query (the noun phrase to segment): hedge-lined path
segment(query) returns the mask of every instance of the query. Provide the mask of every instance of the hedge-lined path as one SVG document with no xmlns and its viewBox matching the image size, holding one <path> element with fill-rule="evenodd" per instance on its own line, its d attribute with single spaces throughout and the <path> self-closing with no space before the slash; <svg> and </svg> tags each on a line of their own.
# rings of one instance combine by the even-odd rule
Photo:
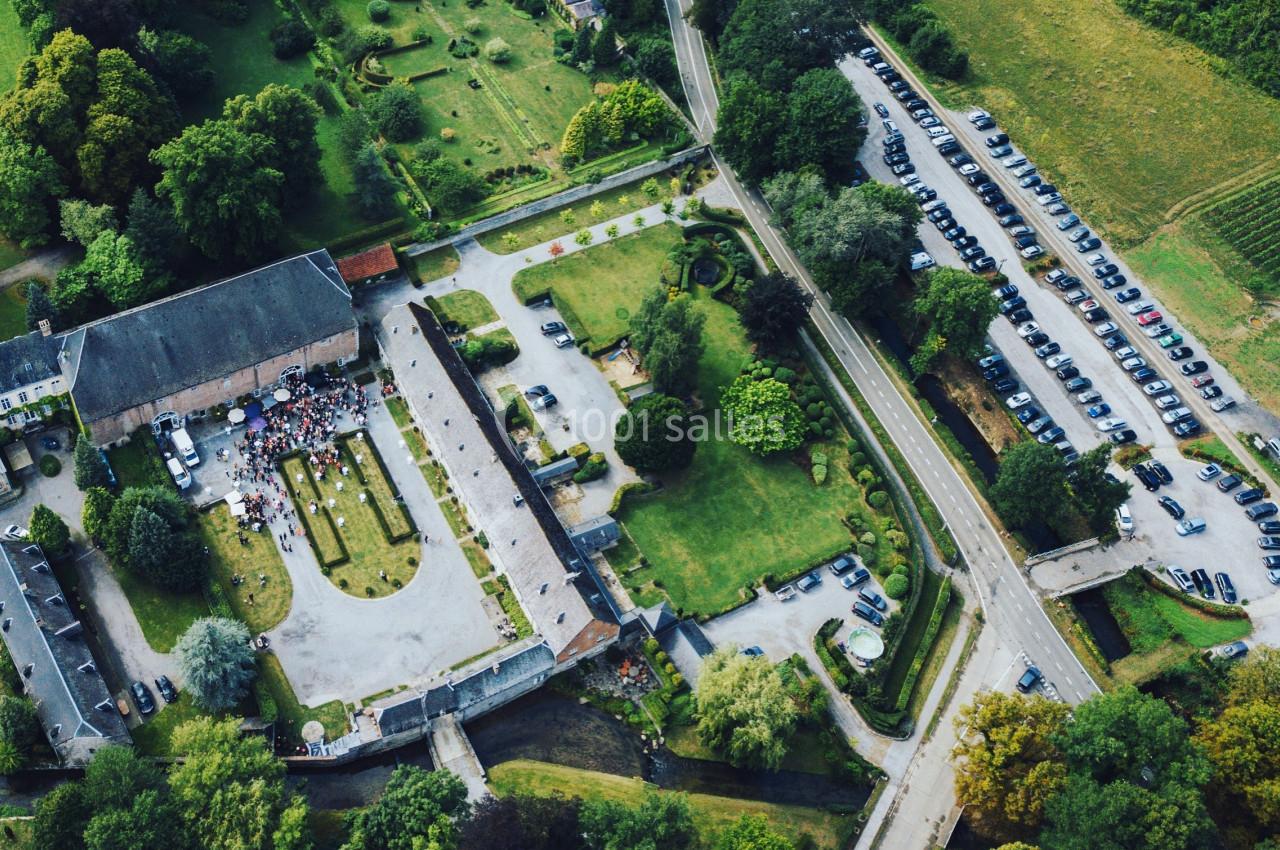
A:
<svg viewBox="0 0 1280 850">
<path fill-rule="evenodd" d="M 372 600 L 354 597 L 335 586 L 321 573 L 316 557 L 303 538 L 293 537 L 293 551 L 281 553 L 294 585 L 293 604 L 284 623 L 267 633 L 300 702 L 312 707 L 334 699 L 349 703 L 399 685 L 424 681 L 457 663 L 497 646 L 500 638 L 481 604 L 484 595 L 400 432 L 384 404 L 370 407 L 366 426 L 410 512 L 428 542 L 419 542 L 420 564 L 416 576 L 392 596 Z M 277 522 L 276 534 L 285 529 L 286 523 Z"/>
</svg>

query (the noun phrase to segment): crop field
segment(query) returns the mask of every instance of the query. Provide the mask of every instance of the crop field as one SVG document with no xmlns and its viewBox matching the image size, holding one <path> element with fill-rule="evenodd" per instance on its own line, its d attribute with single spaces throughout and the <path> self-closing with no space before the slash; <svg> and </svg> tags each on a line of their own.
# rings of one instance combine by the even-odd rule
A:
<svg viewBox="0 0 1280 850">
<path fill-rule="evenodd" d="M 1280 287 L 1280 216 L 1275 212 L 1280 200 L 1280 176 L 1249 189 L 1207 209 L 1201 217 L 1216 235 L 1236 251 L 1265 277 L 1265 288 L 1273 291 Z"/>
<path fill-rule="evenodd" d="M 1110 0 L 1032 0 L 1016 4 L 992 0 L 926 0 L 947 23 L 971 56 L 971 77 L 962 85 L 943 89 L 949 103 L 960 108 L 976 102 L 989 110 L 1086 216 L 1090 225 L 1125 244 L 1135 244 L 1164 223 L 1164 214 L 1175 205 L 1277 157 L 1276 135 L 1280 128 L 1280 102 L 1214 71 L 1211 56 L 1128 17 Z"/>
</svg>

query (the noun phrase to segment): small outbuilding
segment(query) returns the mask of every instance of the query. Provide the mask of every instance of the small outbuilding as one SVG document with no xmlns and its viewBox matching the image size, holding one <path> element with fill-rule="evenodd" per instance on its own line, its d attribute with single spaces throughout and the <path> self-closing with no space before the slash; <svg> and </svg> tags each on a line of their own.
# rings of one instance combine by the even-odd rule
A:
<svg viewBox="0 0 1280 850">
<path fill-rule="evenodd" d="M 336 262 L 340 275 L 348 286 L 364 285 L 382 282 L 399 276 L 401 272 L 395 252 L 390 243 L 384 243 L 359 253 L 340 258 Z"/>
<path fill-rule="evenodd" d="M 606 515 L 602 515 L 569 528 L 568 533 L 573 543 L 583 552 L 590 552 L 600 550 L 616 544 L 621 536 L 621 530 L 619 525 L 613 517 Z"/>
</svg>

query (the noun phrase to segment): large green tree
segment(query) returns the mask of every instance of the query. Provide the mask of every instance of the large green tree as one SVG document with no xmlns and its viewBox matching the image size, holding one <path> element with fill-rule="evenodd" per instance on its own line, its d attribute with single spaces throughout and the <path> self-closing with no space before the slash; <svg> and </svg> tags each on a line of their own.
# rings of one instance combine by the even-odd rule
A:
<svg viewBox="0 0 1280 850">
<path fill-rule="evenodd" d="M 125 309 L 143 304 L 167 292 L 172 281 L 169 275 L 149 261 L 127 235 L 107 231 L 100 234 L 88 247 L 84 259 L 77 268 L 85 283 L 118 309 Z"/>
<path fill-rule="evenodd" d="M 25 291 L 27 303 L 25 318 L 28 331 L 33 331 L 39 329 L 41 320 L 48 320 L 53 330 L 62 330 L 62 325 L 60 313 L 42 283 L 33 279 L 26 284 Z"/>
<path fill-rule="evenodd" d="M 678 399 L 658 393 L 652 393 L 642 397 L 630 405 L 616 423 L 614 432 L 615 446 L 621 460 L 641 472 L 657 472 L 686 467 L 691 462 L 696 446 L 691 432 L 684 403 Z"/>
<path fill-rule="evenodd" d="M 1012 526 L 1021 526 L 1034 521 L 1052 518 L 1061 511 L 1066 498 L 1066 469 L 1057 450 L 1036 440 L 1014 444 L 1001 453 L 999 471 L 990 491 L 992 504 L 1003 519 Z"/>
<path fill-rule="evenodd" d="M 86 438 L 79 438 L 73 451 L 74 465 L 74 480 L 78 489 L 85 491 L 91 488 L 103 488 L 109 486 L 109 478 L 107 466 L 98 449 Z"/>
<path fill-rule="evenodd" d="M 795 845 L 787 838 L 770 829 L 769 822 L 765 815 L 744 815 L 716 836 L 714 850 L 793 850 Z"/>
<path fill-rule="evenodd" d="M 921 346 L 920 353 L 928 352 L 928 356 L 912 356 L 912 367 L 918 372 L 926 371 L 939 353 L 946 352 L 964 359 L 972 359 L 982 350 L 989 325 L 998 313 L 998 303 L 986 279 L 956 268 L 944 267 L 930 271 L 923 291 L 919 293 L 913 305 L 915 312 L 928 323 L 927 337 L 933 341 Z"/>
<path fill-rule="evenodd" d="M 0 124 L 0 233 L 26 248 L 39 246 L 48 240 L 52 226 L 55 200 L 66 191 L 56 163 L 43 147 L 29 143 L 11 129 Z"/>
<path fill-rule="evenodd" d="M 669 298 L 665 287 L 658 286 L 647 293 L 630 321 L 630 345 L 639 355 L 657 390 L 664 393 L 681 395 L 696 387 L 698 362 L 703 350 L 702 331 L 705 324 L 705 314 L 696 308 L 689 297 Z"/>
<path fill-rule="evenodd" d="M 0 697 L 0 739 L 14 745 L 25 752 L 41 738 L 41 731 L 35 705 L 30 699 L 20 696 L 5 695 Z"/>
<path fill-rule="evenodd" d="M 857 0 L 739 0 L 723 31 L 717 56 L 718 69 L 727 76 L 736 71 L 747 73 L 766 86 L 776 90 L 788 90 L 796 78 L 811 69 L 829 67 L 851 50 L 861 39 L 859 24 L 863 17 L 862 4 Z"/>
<path fill-rule="evenodd" d="M 997 691 L 977 695 L 973 703 L 962 708 L 954 723 L 963 736 L 953 753 L 956 770 L 956 795 L 972 828 L 991 840 L 1009 840 L 1038 833 L 1043 820 L 1045 802 L 1064 786 L 1066 773 L 1061 754 L 1054 740 L 1066 721 L 1069 706 L 1038 697 L 1030 699 Z"/>
<path fill-rule="evenodd" d="M 189 591 L 198 588 L 204 577 L 207 564 L 205 548 L 192 523 L 191 508 L 171 491 L 161 487 L 127 488 L 111 507 L 102 538 L 109 558 L 115 566 L 125 568 L 159 587 L 174 591 Z"/>
<path fill-rule="evenodd" d="M 81 198 L 64 199 L 59 202 L 59 217 L 62 236 L 69 241 L 75 242 L 86 248 L 90 245 L 104 232 L 117 230 L 118 226 L 114 208 L 108 204 L 95 205 Z"/>
<path fill-rule="evenodd" d="M 776 349 L 791 345 L 807 319 L 814 296 L 801 287 L 795 279 L 781 272 L 772 272 L 756 280 L 747 290 L 740 303 L 739 318 L 749 340 L 766 349 Z"/>
<path fill-rule="evenodd" d="M 177 221 L 191 242 L 209 257 L 218 258 L 231 254 L 250 259 L 261 254 L 273 244 L 281 224 L 281 192 L 286 177 L 278 170 L 266 165 L 276 157 L 270 140 L 260 134 L 243 132 L 232 121 L 212 120 L 188 127 L 181 135 L 152 152 L 152 158 L 164 171 L 155 192 L 172 205 Z"/>
<path fill-rule="evenodd" d="M 637 805 L 608 800 L 590 801 L 583 804 L 580 814 L 582 831 L 593 850 L 689 850 L 697 846 L 697 837 L 687 797 L 681 794 L 648 791 Z"/>
<path fill-rule="evenodd" d="M 321 152 L 316 135 L 321 110 L 312 98 L 297 88 L 278 84 L 269 84 L 255 95 L 241 95 L 225 102 L 222 117 L 231 122 L 243 133 L 260 135 L 270 141 L 260 165 L 283 174 L 283 201 L 286 206 L 304 201 L 323 181 L 320 169 Z"/>
<path fill-rule="evenodd" d="M 382 220 L 395 213 L 396 207 L 396 197 L 399 187 L 375 145 L 370 141 L 355 156 L 353 164 L 353 181 L 355 185 L 357 204 L 363 217 L 372 221 Z"/>
<path fill-rule="evenodd" d="M 50 557 L 56 558 L 65 553 L 70 543 L 70 533 L 66 524 L 58 514 L 43 504 L 37 504 L 33 509 L 29 522 L 30 539 L 41 547 Z"/>
<path fill-rule="evenodd" d="M 847 78 L 837 68 L 816 68 L 803 74 L 795 81 L 787 98 L 787 115 L 775 154 L 775 163 L 784 170 L 797 170 L 812 165 L 833 182 L 845 182 L 853 175 L 853 165 L 867 131 L 859 122 L 865 111 Z"/>
<path fill-rule="evenodd" d="M 111 510 L 115 503 L 115 496 L 104 487 L 98 486 L 88 487 L 85 493 L 84 505 L 82 511 L 82 526 L 92 541 L 99 542 L 103 540 L 107 530 Z"/>
<path fill-rule="evenodd" d="M 705 658 L 695 692 L 695 713 L 698 719 L 697 730 L 702 741 L 723 755 L 735 766 L 756 768 L 777 769 L 786 752 L 788 739 L 794 730 L 798 718 L 795 704 L 786 690 L 777 667 L 761 659 L 740 654 L 735 647 L 723 647 Z"/>
<path fill-rule="evenodd" d="M 210 712 L 224 711 L 235 706 L 244 696 L 257 674 L 249 631 L 242 622 L 220 617 L 207 617 L 195 621 L 180 638 L 174 649 L 183 680 L 196 705 Z"/>
<path fill-rule="evenodd" d="M 370 101 L 369 109 L 372 120 L 389 141 L 396 142 L 409 141 L 421 135 L 425 128 L 426 121 L 421 96 L 408 82 L 396 81 L 380 90 Z"/>
<path fill-rule="evenodd" d="M 352 820 L 350 837 L 342 850 L 445 850 L 454 846 L 456 839 L 455 819 L 466 812 L 466 787 L 458 777 L 447 770 L 426 771 L 414 765 L 400 765 L 392 774 L 380 798 L 375 804 L 359 811 Z"/>
<path fill-rule="evenodd" d="M 37 846 L 67 850 L 84 850 L 84 830 L 95 812 L 85 794 L 83 784 L 76 782 L 68 782 L 56 786 L 47 794 L 36 801 L 32 829 Z"/>
<path fill-rule="evenodd" d="M 720 407 L 729 418 L 729 439 L 756 454 L 766 455 L 798 448 L 803 442 L 806 426 L 804 413 L 792 398 L 790 387 L 772 377 L 758 380 L 743 374 L 721 392 Z"/>
<path fill-rule="evenodd" d="M 306 803 L 287 792 L 284 782 L 286 766 L 273 755 L 265 737 L 241 735 L 237 718 L 223 720 L 201 717 L 178 726 L 171 737 L 172 750 L 184 758 L 170 770 L 169 785 L 181 816 L 181 829 L 187 830 L 192 842 L 203 850 L 303 850 L 304 844 L 283 845 L 279 839 L 282 827 L 289 826 L 287 835 L 295 832 L 298 813 L 305 815 Z"/>
<path fill-rule="evenodd" d="M 1084 516 L 1095 534 L 1103 534 L 1114 529 L 1116 509 L 1128 499 L 1132 485 L 1106 473 L 1113 447 L 1109 442 L 1105 442 L 1084 453 L 1072 467 L 1068 475 L 1068 486 L 1076 506 Z"/>
</svg>

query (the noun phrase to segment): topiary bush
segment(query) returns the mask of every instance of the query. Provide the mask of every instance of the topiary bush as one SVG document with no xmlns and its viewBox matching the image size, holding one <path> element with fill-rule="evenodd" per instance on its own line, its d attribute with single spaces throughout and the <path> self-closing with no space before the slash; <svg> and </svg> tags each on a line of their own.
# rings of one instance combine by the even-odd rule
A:
<svg viewBox="0 0 1280 850">
<path fill-rule="evenodd" d="M 904 598 L 908 593 L 910 586 L 909 580 L 906 576 L 895 573 L 885 579 L 883 586 L 886 595 L 891 599 L 898 600 Z"/>
<path fill-rule="evenodd" d="M 369 19 L 377 24 L 388 20 L 390 16 L 391 10 L 390 3 L 386 0 L 370 0 L 366 8 Z"/>
<path fill-rule="evenodd" d="M 42 456 L 38 464 L 39 469 L 42 475 L 52 478 L 60 473 L 62 466 L 61 461 L 55 456 L 51 454 L 47 454 Z"/>
</svg>

